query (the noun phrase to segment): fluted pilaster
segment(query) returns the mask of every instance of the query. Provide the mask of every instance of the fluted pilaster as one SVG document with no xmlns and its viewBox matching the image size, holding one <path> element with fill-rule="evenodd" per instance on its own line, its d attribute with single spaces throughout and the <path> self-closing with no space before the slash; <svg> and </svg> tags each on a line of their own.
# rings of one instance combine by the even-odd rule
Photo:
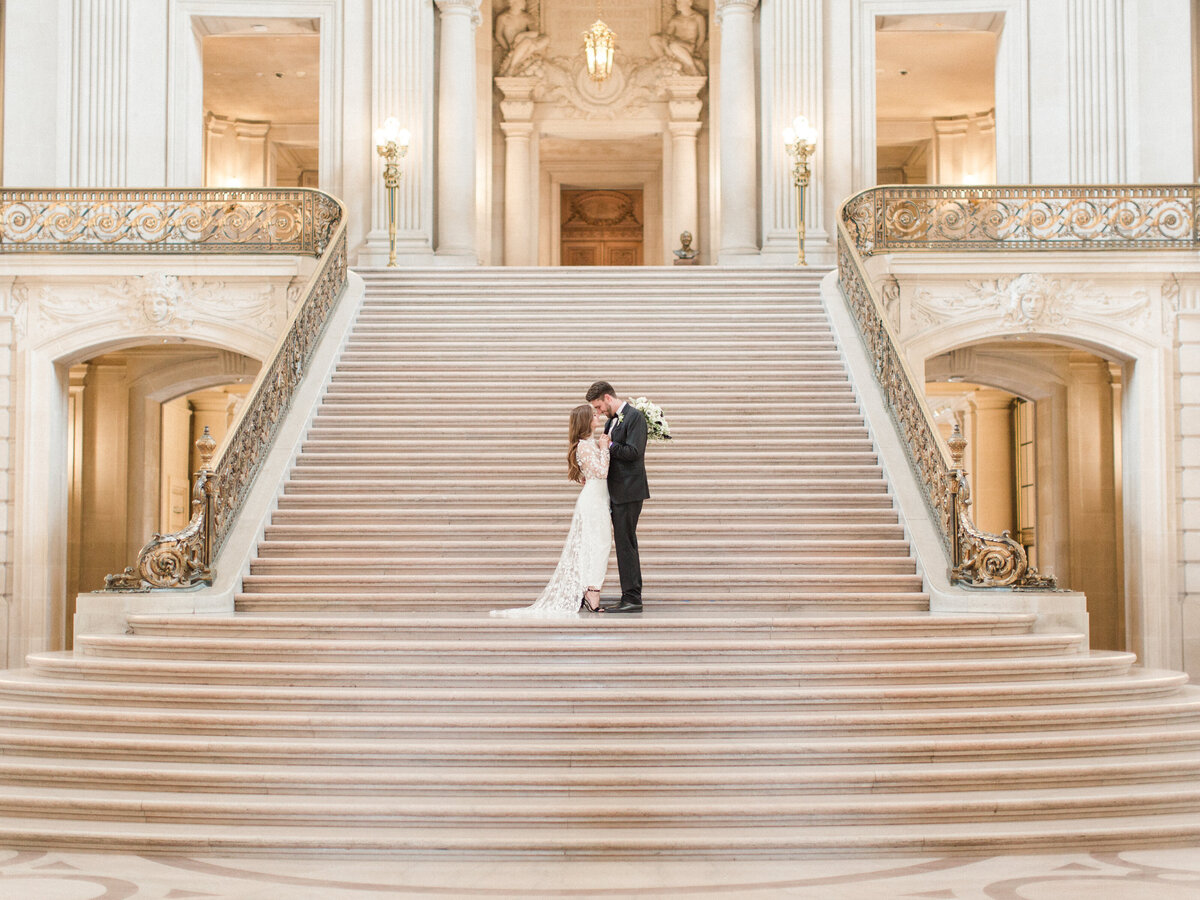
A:
<svg viewBox="0 0 1200 900">
<path fill-rule="evenodd" d="M 1070 178 L 1072 182 L 1121 182 L 1127 179 L 1128 168 L 1126 148 L 1126 54 L 1121 47 L 1124 40 L 1125 0 L 1067 0 L 1066 50 L 1069 68 L 1069 103 L 1068 107 Z"/>
<path fill-rule="evenodd" d="M 754 15 L 758 0 L 717 0 L 717 20 L 720 27 L 720 164 L 721 226 L 719 260 L 722 264 L 758 255 L 757 231 L 758 207 L 757 113 L 756 109 Z"/>
<path fill-rule="evenodd" d="M 410 150 L 402 163 L 403 174 L 397 193 L 396 213 L 398 254 L 413 253 L 428 254 L 432 249 L 432 192 L 426 178 L 432 151 L 432 57 L 433 13 L 429 4 L 388 0 L 373 0 L 371 16 L 372 62 L 372 128 L 380 126 L 386 118 L 394 115 L 411 134 Z M 372 152 L 374 161 L 371 201 L 371 244 L 378 247 L 377 254 L 386 255 L 388 220 L 387 196 L 382 179 L 383 160 Z"/>
<path fill-rule="evenodd" d="M 83 187 L 111 187 L 125 185 L 128 179 L 130 0 L 73 0 L 71 7 L 71 31 L 73 43 L 71 57 L 70 184 Z"/>
<path fill-rule="evenodd" d="M 774 250 L 790 262 L 796 255 L 798 200 L 792 173 L 792 163 L 783 143 L 782 134 L 796 116 L 805 116 L 818 129 L 818 146 L 810 161 L 812 174 L 806 197 L 806 244 L 825 246 L 828 234 L 822 216 L 825 197 L 822 68 L 823 64 L 821 0 L 788 0 L 763 5 L 763 111 L 762 138 L 764 142 L 764 254 Z"/>
<path fill-rule="evenodd" d="M 438 108 L 437 255 L 451 261 L 475 265 L 478 261 L 476 242 L 476 130 L 475 53 L 474 33 L 481 20 L 479 10 L 481 0 L 435 0 L 441 16 L 441 27 Z"/>
</svg>

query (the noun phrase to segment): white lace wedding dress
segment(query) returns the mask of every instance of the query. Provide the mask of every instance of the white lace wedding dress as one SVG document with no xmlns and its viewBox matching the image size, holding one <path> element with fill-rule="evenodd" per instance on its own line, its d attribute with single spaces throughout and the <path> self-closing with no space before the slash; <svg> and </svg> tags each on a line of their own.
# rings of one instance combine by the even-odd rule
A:
<svg viewBox="0 0 1200 900">
<path fill-rule="evenodd" d="M 491 611 L 492 616 L 549 618 L 577 616 L 585 589 L 589 587 L 601 588 L 607 571 L 612 538 L 607 476 L 609 461 L 607 441 L 602 449 L 593 439 L 579 442 L 576 449 L 576 460 L 586 480 L 578 496 L 569 532 L 557 567 L 541 596 L 529 607 Z"/>
</svg>

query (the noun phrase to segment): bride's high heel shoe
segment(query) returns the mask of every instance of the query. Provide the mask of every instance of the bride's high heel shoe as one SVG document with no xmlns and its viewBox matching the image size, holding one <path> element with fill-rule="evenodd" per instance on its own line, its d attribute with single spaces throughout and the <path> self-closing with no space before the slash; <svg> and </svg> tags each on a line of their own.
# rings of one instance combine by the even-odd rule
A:
<svg viewBox="0 0 1200 900">
<path fill-rule="evenodd" d="M 580 611 L 588 611 L 594 613 L 599 613 L 603 611 L 600 605 L 600 588 L 590 587 L 586 589 L 581 601 Z M 594 605 L 590 601 L 594 601 Z"/>
</svg>

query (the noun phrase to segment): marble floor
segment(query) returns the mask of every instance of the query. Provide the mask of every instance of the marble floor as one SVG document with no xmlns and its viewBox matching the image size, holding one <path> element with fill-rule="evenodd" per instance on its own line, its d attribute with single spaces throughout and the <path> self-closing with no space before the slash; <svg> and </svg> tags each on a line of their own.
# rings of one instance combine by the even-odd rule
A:
<svg viewBox="0 0 1200 900">
<path fill-rule="evenodd" d="M 369 898 L 707 898 L 819 898 L 823 900 L 976 900 L 1195 900 L 1200 897 L 1200 847 L 1149 850 L 991 857 L 929 857 L 743 862 L 685 860 L 469 862 L 465 861 L 393 862 L 372 860 L 151 857 L 28 851 L 0 851 L 0 896 L 6 900 L 174 900 L 221 898 L 241 900 L 365 900 Z"/>
</svg>

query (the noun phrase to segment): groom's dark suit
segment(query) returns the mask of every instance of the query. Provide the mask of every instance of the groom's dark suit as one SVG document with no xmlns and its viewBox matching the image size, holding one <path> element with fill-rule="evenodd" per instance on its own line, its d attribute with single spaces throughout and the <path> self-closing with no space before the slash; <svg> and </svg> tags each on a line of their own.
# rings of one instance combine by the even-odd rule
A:
<svg viewBox="0 0 1200 900">
<path fill-rule="evenodd" d="M 609 469 L 607 479 L 610 497 L 610 505 L 622 593 L 621 606 L 641 606 L 642 583 L 636 529 L 643 502 L 650 497 L 644 461 L 647 439 L 647 424 L 644 415 L 627 402 L 618 416 L 609 420 L 605 430 L 611 440 Z"/>
</svg>

